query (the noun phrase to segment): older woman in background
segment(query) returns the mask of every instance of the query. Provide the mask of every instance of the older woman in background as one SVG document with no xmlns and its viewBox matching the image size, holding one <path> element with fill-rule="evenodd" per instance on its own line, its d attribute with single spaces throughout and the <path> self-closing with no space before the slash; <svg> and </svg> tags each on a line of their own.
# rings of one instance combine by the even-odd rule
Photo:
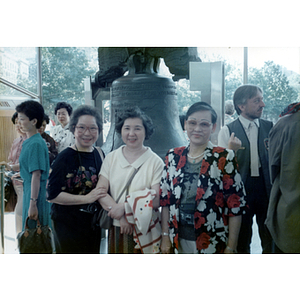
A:
<svg viewBox="0 0 300 300">
<path fill-rule="evenodd" d="M 66 148 L 73 145 L 75 141 L 75 138 L 73 134 L 70 130 L 69 121 L 70 123 L 70 117 L 72 113 L 73 109 L 71 105 L 65 102 L 58 102 L 55 108 L 55 114 L 60 125 L 53 127 L 50 134 L 52 137 L 56 142 L 58 153 L 59 153 Z"/>
<path fill-rule="evenodd" d="M 149 138 L 153 134 L 154 128 L 152 121 L 148 116 L 137 107 L 132 108 L 127 109 L 120 115 L 115 127 L 116 132 L 121 135 L 124 145 L 108 154 L 101 169 L 99 182 L 97 186 L 104 187 L 110 194 L 100 199 L 100 203 L 105 210 L 109 211 L 109 216 L 113 217 L 113 225 L 109 231 L 109 253 L 143 253 L 141 247 L 133 240 L 133 225 L 128 223 L 125 214 L 125 205 L 126 191 L 123 192 L 118 203 L 116 201 L 122 190 L 135 170 L 140 169 L 134 177 L 127 191 L 129 193 L 143 190 L 146 188 L 156 191 L 156 195 L 153 200 L 153 208 L 159 207 L 159 187 L 163 166 L 163 160 L 148 147 L 144 146 L 144 140 Z M 156 250 L 159 251 L 159 245 Z M 158 242 L 160 246 L 160 238 Z"/>
<path fill-rule="evenodd" d="M 75 143 L 61 152 L 51 166 L 52 170 L 49 178 L 48 189 L 48 201 L 52 202 L 51 213 L 56 253 L 96 254 L 100 252 L 101 228 L 93 223 L 94 214 L 95 210 L 101 208 L 98 200 L 102 194 L 101 189 L 96 187 L 101 166 L 103 162 L 100 153 L 102 154 L 101 149 L 96 149 L 94 146 L 102 130 L 102 123 L 100 111 L 93 107 L 84 105 L 75 110 L 70 121 L 70 129 L 75 137 Z"/>
</svg>

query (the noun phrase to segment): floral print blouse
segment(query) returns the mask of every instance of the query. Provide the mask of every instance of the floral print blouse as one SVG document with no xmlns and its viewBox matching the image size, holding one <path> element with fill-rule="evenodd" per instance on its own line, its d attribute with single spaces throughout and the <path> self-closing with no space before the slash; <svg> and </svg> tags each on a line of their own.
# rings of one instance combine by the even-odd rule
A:
<svg viewBox="0 0 300 300">
<path fill-rule="evenodd" d="M 228 235 L 228 218 L 239 215 L 244 213 L 246 208 L 246 202 L 244 185 L 240 176 L 235 156 L 233 151 L 218 147 L 209 142 L 204 154 L 199 176 L 195 201 L 196 203 L 196 209 L 194 215 L 194 227 L 195 231 L 197 248 L 199 253 L 223 253 L 227 243 Z M 189 147 L 180 147 L 169 150 L 165 159 L 165 164 L 160 187 L 160 202 L 161 206 L 169 206 L 170 215 L 169 224 L 169 235 L 176 254 L 178 247 L 178 222 L 180 222 L 179 208 L 181 197 L 184 187 L 184 173 Z"/>
</svg>

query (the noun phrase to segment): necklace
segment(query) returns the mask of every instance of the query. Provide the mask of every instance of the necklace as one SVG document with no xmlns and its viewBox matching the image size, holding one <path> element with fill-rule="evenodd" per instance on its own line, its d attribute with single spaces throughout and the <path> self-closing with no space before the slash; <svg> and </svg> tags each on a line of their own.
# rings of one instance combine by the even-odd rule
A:
<svg viewBox="0 0 300 300">
<path fill-rule="evenodd" d="M 193 157 L 188 154 L 186 155 L 191 159 L 193 159 L 193 162 L 192 163 L 194 164 L 197 158 L 198 158 L 204 155 L 205 151 L 204 152 L 197 156 Z"/>
</svg>

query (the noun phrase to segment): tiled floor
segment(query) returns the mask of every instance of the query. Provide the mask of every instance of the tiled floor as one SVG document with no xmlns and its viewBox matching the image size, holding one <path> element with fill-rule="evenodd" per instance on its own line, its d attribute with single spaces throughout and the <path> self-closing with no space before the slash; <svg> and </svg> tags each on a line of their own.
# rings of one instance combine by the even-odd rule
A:
<svg viewBox="0 0 300 300">
<path fill-rule="evenodd" d="M 19 254 L 17 243 L 15 236 L 16 236 L 15 229 L 14 213 L 5 213 L 4 222 L 4 253 L 7 254 Z M 256 222 L 254 218 L 253 232 L 253 236 L 251 246 L 251 254 L 261 254 L 262 252 Z M 101 246 L 100 253 L 104 254 L 107 253 L 107 238 L 103 238 L 101 242 Z"/>
</svg>

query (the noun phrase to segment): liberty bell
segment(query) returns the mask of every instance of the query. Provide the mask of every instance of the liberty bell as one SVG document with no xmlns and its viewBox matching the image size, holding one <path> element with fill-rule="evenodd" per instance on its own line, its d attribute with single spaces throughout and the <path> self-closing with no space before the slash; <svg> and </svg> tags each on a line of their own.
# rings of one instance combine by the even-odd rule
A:
<svg viewBox="0 0 300 300">
<path fill-rule="evenodd" d="M 142 53 L 136 53 L 129 57 L 128 62 L 128 75 L 120 77 L 112 82 L 111 91 L 111 126 L 105 142 L 102 147 L 103 151 L 107 153 L 118 148 L 124 144 L 121 138 L 115 131 L 115 121 L 120 112 L 128 107 L 137 106 L 147 114 L 152 120 L 155 127 L 154 133 L 149 140 L 145 140 L 144 144 L 150 148 L 163 159 L 169 149 L 186 145 L 187 141 L 185 137 L 180 123 L 177 102 L 177 96 L 175 83 L 170 78 L 158 75 L 158 70 L 160 62 L 160 58 L 147 57 Z"/>
</svg>

